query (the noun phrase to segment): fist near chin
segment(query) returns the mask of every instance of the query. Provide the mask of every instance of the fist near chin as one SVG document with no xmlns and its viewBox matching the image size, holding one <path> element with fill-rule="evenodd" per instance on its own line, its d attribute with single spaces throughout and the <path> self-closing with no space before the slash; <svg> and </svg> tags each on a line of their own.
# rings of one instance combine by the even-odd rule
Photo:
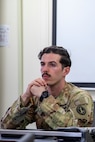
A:
<svg viewBox="0 0 95 142">
<path fill-rule="evenodd" d="M 30 90 L 33 95 L 39 97 L 39 99 L 43 91 L 45 91 L 45 86 L 39 86 L 33 85 Z"/>
</svg>

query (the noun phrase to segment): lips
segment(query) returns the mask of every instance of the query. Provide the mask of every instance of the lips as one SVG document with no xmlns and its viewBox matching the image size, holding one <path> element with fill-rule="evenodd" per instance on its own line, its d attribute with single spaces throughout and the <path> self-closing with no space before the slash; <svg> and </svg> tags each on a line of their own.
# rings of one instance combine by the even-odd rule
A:
<svg viewBox="0 0 95 142">
<path fill-rule="evenodd" d="M 50 76 L 46 75 L 41 76 L 45 79 L 50 78 L 48 77 Z"/>
<path fill-rule="evenodd" d="M 45 73 L 42 75 L 43 79 L 47 79 L 51 76 L 49 75 Z"/>
</svg>

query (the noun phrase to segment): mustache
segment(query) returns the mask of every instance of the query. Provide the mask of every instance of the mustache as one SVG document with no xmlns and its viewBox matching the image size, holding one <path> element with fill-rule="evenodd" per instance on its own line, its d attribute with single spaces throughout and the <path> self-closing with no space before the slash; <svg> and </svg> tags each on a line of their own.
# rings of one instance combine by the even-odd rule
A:
<svg viewBox="0 0 95 142">
<path fill-rule="evenodd" d="M 43 77 L 45 75 L 47 75 L 49 78 L 51 75 L 47 73 L 43 73 L 42 76 Z"/>
</svg>

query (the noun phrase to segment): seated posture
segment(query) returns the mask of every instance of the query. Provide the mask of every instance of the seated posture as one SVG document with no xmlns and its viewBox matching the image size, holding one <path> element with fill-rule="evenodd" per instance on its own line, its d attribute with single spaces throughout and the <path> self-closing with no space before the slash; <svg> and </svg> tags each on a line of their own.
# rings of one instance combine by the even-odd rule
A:
<svg viewBox="0 0 95 142">
<path fill-rule="evenodd" d="M 41 77 L 34 80 L 34 81 L 30 82 L 26 90 L 12 105 L 7 111 L 1 120 L 1 128 L 10 129 L 25 129 L 28 124 L 35 122 L 38 129 L 51 130 L 56 129 L 62 127 L 69 127 L 73 126 L 78 127 L 89 127 L 92 125 L 93 119 L 93 108 L 94 110 L 93 101 L 91 95 L 86 91 L 78 87 L 71 83 L 66 81 L 66 77 L 70 71 L 71 63 L 70 55 L 69 54 L 67 50 L 62 47 L 54 46 L 44 48 L 38 55 L 39 60 L 40 58 L 41 72 Z"/>
</svg>

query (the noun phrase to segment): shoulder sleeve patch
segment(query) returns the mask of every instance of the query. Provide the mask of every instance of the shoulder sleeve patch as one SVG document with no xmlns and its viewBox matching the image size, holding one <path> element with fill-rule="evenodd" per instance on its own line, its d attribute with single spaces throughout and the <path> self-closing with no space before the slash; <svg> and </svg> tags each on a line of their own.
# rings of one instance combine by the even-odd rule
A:
<svg viewBox="0 0 95 142">
<path fill-rule="evenodd" d="M 83 106 L 79 105 L 78 105 L 76 109 L 77 112 L 81 115 L 85 115 L 86 114 L 86 110 Z"/>
</svg>

